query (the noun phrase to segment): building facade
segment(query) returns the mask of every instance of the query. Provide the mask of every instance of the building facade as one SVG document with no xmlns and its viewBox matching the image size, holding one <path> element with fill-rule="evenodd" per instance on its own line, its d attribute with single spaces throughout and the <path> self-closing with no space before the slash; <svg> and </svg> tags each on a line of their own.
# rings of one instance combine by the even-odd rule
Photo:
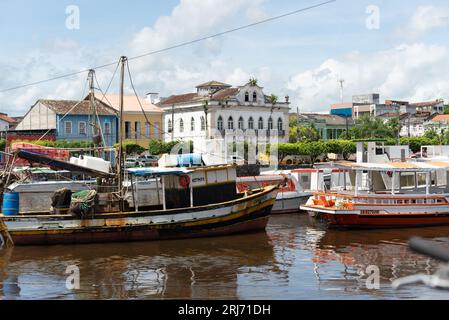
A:
<svg viewBox="0 0 449 320">
<path fill-rule="evenodd" d="M 164 111 L 145 98 L 138 98 L 135 96 L 124 95 L 123 105 L 124 109 L 123 118 L 123 127 L 122 131 L 124 140 L 132 141 L 147 149 L 151 140 L 164 140 L 163 134 L 164 130 L 163 121 L 163 117 Z M 101 102 L 99 98 L 101 98 L 103 102 L 109 105 L 119 112 L 119 107 L 120 95 L 109 95 L 103 96 L 101 94 L 97 101 Z"/>
<path fill-rule="evenodd" d="M 353 127 L 354 123 L 350 117 L 345 117 L 337 115 L 322 114 L 314 113 L 303 113 L 299 115 L 299 125 L 302 126 L 309 126 L 313 125 L 322 139 L 325 140 L 333 140 L 340 139 L 343 134 L 348 130 Z M 293 116 L 292 114 L 292 119 L 297 119 L 298 117 L 297 115 Z"/>
<path fill-rule="evenodd" d="M 237 138 L 243 136 L 255 137 L 258 142 L 265 142 L 276 136 L 280 142 L 287 142 L 289 137 L 288 133 L 289 125 L 289 114 L 290 106 L 287 96 L 285 102 L 273 101 L 264 93 L 263 88 L 252 82 L 236 87 L 216 81 L 213 81 L 197 86 L 197 92 L 172 96 L 161 101 L 159 105 L 164 111 L 165 141 L 193 141 L 195 145 L 204 145 L 205 140 Z"/>
<path fill-rule="evenodd" d="M 91 125 L 94 121 L 92 109 L 89 101 L 51 100 L 39 100 L 28 112 L 17 126 L 14 134 L 19 138 L 22 131 L 26 136 L 31 132 L 53 132 L 56 140 L 77 141 L 87 141 L 91 142 L 94 134 L 99 134 L 103 137 L 104 146 L 109 147 L 113 146 L 118 141 L 117 130 L 118 118 L 115 110 L 106 104 L 100 103 L 96 103 L 98 129 L 96 129 Z"/>
</svg>

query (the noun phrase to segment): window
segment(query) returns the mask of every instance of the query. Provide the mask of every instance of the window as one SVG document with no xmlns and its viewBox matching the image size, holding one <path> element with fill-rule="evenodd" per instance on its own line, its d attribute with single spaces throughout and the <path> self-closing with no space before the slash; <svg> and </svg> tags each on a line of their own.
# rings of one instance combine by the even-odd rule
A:
<svg viewBox="0 0 449 320">
<path fill-rule="evenodd" d="M 195 130 L 195 120 L 192 116 L 191 121 L 191 132 L 194 132 Z"/>
<path fill-rule="evenodd" d="M 184 122 L 182 118 L 180 121 L 180 132 L 183 133 L 184 131 Z"/>
<path fill-rule="evenodd" d="M 202 115 L 201 120 L 201 131 L 205 131 L 206 129 L 206 122 L 204 117 Z"/>
<path fill-rule="evenodd" d="M 277 127 L 279 131 L 283 131 L 283 122 L 282 118 L 280 118 L 278 119 L 278 123 Z"/>
<path fill-rule="evenodd" d="M 273 130 L 273 119 L 270 117 L 268 121 L 268 130 Z"/>
<path fill-rule="evenodd" d="M 125 137 L 126 139 L 130 139 L 131 137 L 131 123 L 127 121 L 126 123 L 125 121 Z"/>
<path fill-rule="evenodd" d="M 238 129 L 240 130 L 244 130 L 244 120 L 241 116 L 238 121 Z"/>
<path fill-rule="evenodd" d="M 65 121 L 64 123 L 64 127 L 65 129 L 64 130 L 65 134 L 72 134 L 72 122 L 70 121 Z"/>
<path fill-rule="evenodd" d="M 245 102 L 249 102 L 249 94 L 247 91 L 245 94 Z"/>
<path fill-rule="evenodd" d="M 169 118 L 167 128 L 169 133 L 172 133 L 173 131 L 173 125 L 171 120 Z"/>
<path fill-rule="evenodd" d="M 254 121 L 252 117 L 250 117 L 248 123 L 248 129 L 253 130 L 254 128 Z"/>
<path fill-rule="evenodd" d="M 264 121 L 262 117 L 260 117 L 258 123 L 258 129 L 260 130 L 264 130 Z"/>
<path fill-rule="evenodd" d="M 111 123 L 109 122 L 105 122 L 104 125 L 104 134 L 107 135 L 111 135 Z"/>
<path fill-rule="evenodd" d="M 139 122 L 135 122 L 135 139 L 140 139 L 141 137 L 141 123 Z"/>
<path fill-rule="evenodd" d="M 253 102 L 257 102 L 257 93 L 255 92 L 253 92 Z"/>
<path fill-rule="evenodd" d="M 219 131 L 223 131 L 224 126 L 223 125 L 223 118 L 220 116 L 218 119 L 217 124 L 217 128 Z"/>
<path fill-rule="evenodd" d="M 159 138 L 160 124 L 159 122 L 155 122 L 154 125 L 154 136 L 157 140 Z M 150 136 L 149 134 L 148 137 Z"/>
<path fill-rule="evenodd" d="M 229 116 L 228 123 L 228 129 L 230 130 L 234 130 L 234 121 L 232 115 L 230 118 Z"/>
<path fill-rule="evenodd" d="M 151 129 L 150 123 L 146 122 L 145 125 L 145 136 L 146 138 L 150 138 L 151 133 L 150 131 L 150 127 Z"/>
<path fill-rule="evenodd" d="M 85 135 L 87 134 L 86 127 L 86 122 L 79 122 L 79 135 Z"/>
</svg>

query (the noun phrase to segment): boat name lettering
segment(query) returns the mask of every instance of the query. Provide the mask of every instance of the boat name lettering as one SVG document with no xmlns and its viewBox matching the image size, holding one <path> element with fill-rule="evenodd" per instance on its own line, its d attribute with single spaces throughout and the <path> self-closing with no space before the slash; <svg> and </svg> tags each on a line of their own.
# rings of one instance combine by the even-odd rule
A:
<svg viewBox="0 0 449 320">
<path fill-rule="evenodd" d="M 378 214 L 381 212 L 378 210 L 361 210 L 361 214 Z"/>
</svg>

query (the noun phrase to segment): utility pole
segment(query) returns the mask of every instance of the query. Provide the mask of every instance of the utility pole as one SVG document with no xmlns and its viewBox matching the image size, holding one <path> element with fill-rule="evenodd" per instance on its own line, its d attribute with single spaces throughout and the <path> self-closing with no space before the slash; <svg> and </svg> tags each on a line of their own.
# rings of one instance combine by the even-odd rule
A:
<svg viewBox="0 0 449 320">
<path fill-rule="evenodd" d="M 175 126 L 174 117 L 175 119 L 174 115 L 175 115 L 174 111 L 175 107 L 173 103 L 172 108 L 172 112 L 171 116 L 172 120 L 171 121 L 172 125 L 171 130 L 171 142 L 174 142 L 174 132 Z"/>
<path fill-rule="evenodd" d="M 297 107 L 297 142 L 300 142 L 301 138 L 300 125 L 300 114 L 299 107 Z"/>
<path fill-rule="evenodd" d="M 118 171 L 117 169 L 118 177 L 118 184 L 120 199 L 120 208 L 122 212 L 123 210 L 123 173 L 124 161 L 123 138 L 124 130 L 123 125 L 124 103 L 124 84 L 125 66 L 127 62 L 127 57 L 122 56 L 120 61 L 121 65 L 120 82 L 120 92 L 119 107 L 120 111 L 119 126 L 119 138 L 120 144 L 119 148 Z"/>
</svg>

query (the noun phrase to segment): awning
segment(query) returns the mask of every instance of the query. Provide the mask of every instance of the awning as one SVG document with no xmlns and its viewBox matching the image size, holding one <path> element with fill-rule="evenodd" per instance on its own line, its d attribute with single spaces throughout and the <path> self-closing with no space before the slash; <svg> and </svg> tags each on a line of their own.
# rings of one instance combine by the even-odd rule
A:
<svg viewBox="0 0 449 320">
<path fill-rule="evenodd" d="M 18 158 L 24 159 L 33 163 L 39 163 L 48 166 L 52 168 L 56 168 L 64 170 L 67 170 L 71 172 L 85 174 L 94 177 L 110 178 L 114 178 L 116 174 L 107 173 L 84 167 L 60 160 L 56 160 L 44 155 L 27 151 L 21 150 L 17 153 Z"/>
<path fill-rule="evenodd" d="M 342 161 L 340 162 L 335 162 L 334 165 L 335 167 L 343 169 L 359 171 L 380 171 L 403 172 L 430 172 L 438 170 L 449 170 L 449 161 L 429 161 L 421 162 L 415 161 L 399 162 L 377 163 L 358 163 L 346 161 Z"/>
<path fill-rule="evenodd" d="M 126 170 L 131 174 L 135 176 L 145 177 L 150 176 L 176 175 L 180 175 L 187 174 L 191 173 L 193 171 L 182 168 L 166 168 L 153 167 L 149 168 L 131 168 Z"/>
</svg>

